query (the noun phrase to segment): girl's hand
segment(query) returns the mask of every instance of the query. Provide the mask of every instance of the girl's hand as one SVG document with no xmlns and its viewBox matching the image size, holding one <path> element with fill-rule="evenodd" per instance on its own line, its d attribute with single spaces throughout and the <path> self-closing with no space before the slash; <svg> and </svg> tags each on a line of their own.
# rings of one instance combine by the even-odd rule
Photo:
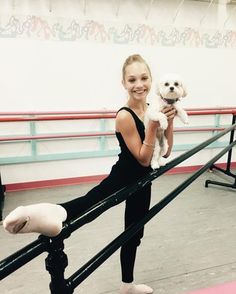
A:
<svg viewBox="0 0 236 294">
<path fill-rule="evenodd" d="M 171 106 L 167 106 L 163 108 L 162 113 L 164 113 L 166 116 L 168 120 L 173 120 L 177 112 L 175 108 L 174 107 L 170 105 Z"/>
</svg>

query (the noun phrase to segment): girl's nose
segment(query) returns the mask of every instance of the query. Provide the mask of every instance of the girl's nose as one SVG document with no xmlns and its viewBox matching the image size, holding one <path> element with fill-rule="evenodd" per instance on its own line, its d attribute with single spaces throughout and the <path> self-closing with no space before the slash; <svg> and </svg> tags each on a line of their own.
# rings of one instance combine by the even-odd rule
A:
<svg viewBox="0 0 236 294">
<path fill-rule="evenodd" d="M 137 80 L 136 85 L 136 87 L 142 87 L 143 86 L 143 82 L 141 80 Z"/>
</svg>

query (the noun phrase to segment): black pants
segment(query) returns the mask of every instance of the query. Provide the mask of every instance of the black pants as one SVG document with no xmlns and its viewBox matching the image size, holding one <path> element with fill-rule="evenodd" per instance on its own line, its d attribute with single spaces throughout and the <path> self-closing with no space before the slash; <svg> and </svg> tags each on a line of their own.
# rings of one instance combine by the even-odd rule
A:
<svg viewBox="0 0 236 294">
<path fill-rule="evenodd" d="M 127 179 L 128 176 L 120 173 L 113 169 L 109 176 L 105 179 L 97 186 L 88 192 L 85 196 L 77 198 L 68 202 L 61 204 L 66 210 L 68 216 L 67 220 L 78 216 L 97 203 L 102 200 L 124 187 L 135 182 L 134 180 Z M 126 200 L 125 217 L 125 229 L 142 218 L 148 210 L 150 205 L 151 189 L 151 185 L 149 185 L 138 191 L 132 195 Z M 121 263 L 122 281 L 128 283 L 133 282 L 133 274 L 137 248 L 140 244 L 144 233 L 144 228 L 143 228 L 135 234 L 121 249 L 120 259 Z"/>
</svg>

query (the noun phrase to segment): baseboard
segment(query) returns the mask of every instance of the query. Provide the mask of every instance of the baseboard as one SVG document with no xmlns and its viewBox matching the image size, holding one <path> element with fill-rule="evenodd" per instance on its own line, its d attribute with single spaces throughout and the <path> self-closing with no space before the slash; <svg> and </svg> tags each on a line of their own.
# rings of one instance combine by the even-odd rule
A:
<svg viewBox="0 0 236 294">
<path fill-rule="evenodd" d="M 56 179 L 37 181 L 18 183 L 14 183 L 6 184 L 6 192 L 20 191 L 36 189 L 45 188 L 49 188 L 63 186 L 67 186 L 83 184 L 90 183 L 98 183 L 108 175 L 102 174 L 104 175 L 98 175 L 79 177 L 60 179 Z M 167 174 L 179 174 L 190 173 L 194 172 L 203 166 L 201 165 L 197 165 L 195 166 L 190 166 L 176 167 L 168 171 Z M 224 169 L 226 168 L 226 163 L 220 163 L 215 165 L 221 168 Z M 236 169 L 236 162 L 232 162 L 234 163 L 231 163 L 231 169 Z"/>
<path fill-rule="evenodd" d="M 167 174 L 176 174 L 191 173 L 196 171 L 202 167 L 204 165 L 197 165 L 193 166 L 190 166 L 176 167 L 168 171 Z M 227 164 L 225 163 L 217 163 L 219 164 L 214 164 L 218 167 L 224 169 L 226 169 Z M 236 162 L 232 162 L 230 166 L 232 171 L 236 169 Z"/>
<path fill-rule="evenodd" d="M 63 186 L 69 186 L 82 184 L 91 183 L 96 183 L 100 181 L 106 177 L 107 175 L 105 174 L 103 175 L 86 176 L 82 177 L 67 178 L 59 179 L 54 179 L 38 181 L 27 182 L 19 183 L 15 183 L 7 184 L 6 187 L 6 191 L 8 192 L 19 191 L 30 190 L 34 189 L 47 188 Z"/>
</svg>

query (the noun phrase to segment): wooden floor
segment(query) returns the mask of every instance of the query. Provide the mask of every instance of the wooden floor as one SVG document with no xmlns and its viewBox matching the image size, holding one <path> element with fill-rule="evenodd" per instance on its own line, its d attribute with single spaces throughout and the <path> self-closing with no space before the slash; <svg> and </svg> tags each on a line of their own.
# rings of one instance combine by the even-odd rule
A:
<svg viewBox="0 0 236 294">
<path fill-rule="evenodd" d="M 215 186 L 204 187 L 205 180 L 210 179 L 228 182 L 233 180 L 217 172 L 211 173 L 207 172 L 201 176 L 153 219 L 146 225 L 145 236 L 138 251 L 136 266 L 135 277 L 137 283 L 145 283 L 151 286 L 156 294 L 181 294 L 190 293 L 198 290 L 236 281 L 236 190 Z M 123 220 L 124 204 L 122 203 L 106 212 L 93 222 L 74 232 L 70 238 L 65 241 L 65 252 L 68 256 L 69 264 L 66 270 L 66 277 L 68 277 L 118 235 L 123 230 Z M 47 254 L 43 254 L 0 282 L 0 294 L 44 294 L 49 293 L 49 275 L 45 268 L 44 261 Z M 76 186 L 7 193 L 4 215 L 17 206 L 38 202 L 50 202 L 55 203 L 62 202 L 83 194 L 90 189 L 93 184 Z M 76 289 L 74 293 L 95 294 L 117 294 L 120 284 L 119 250 Z M 0 230 L 0 261 L 37 238 L 37 234 L 17 235 L 12 235 L 5 233 L 1 225 Z M 191 175 L 164 175 L 153 182 L 152 206 Z M 209 292 L 195 292 L 204 294 Z"/>
</svg>

